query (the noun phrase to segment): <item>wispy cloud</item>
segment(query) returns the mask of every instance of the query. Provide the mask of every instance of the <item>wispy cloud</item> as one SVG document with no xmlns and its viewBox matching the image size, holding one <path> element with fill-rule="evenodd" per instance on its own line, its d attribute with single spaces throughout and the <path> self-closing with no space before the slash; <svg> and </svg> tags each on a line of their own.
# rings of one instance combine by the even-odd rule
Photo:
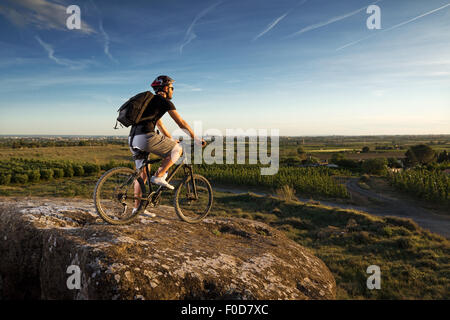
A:
<svg viewBox="0 0 450 320">
<path fill-rule="evenodd" d="M 91 0 L 90 3 L 99 16 L 99 26 L 100 36 L 102 37 L 104 53 L 109 59 L 115 63 L 119 63 L 118 62 L 112 55 L 110 51 L 110 39 L 109 35 L 105 30 L 103 24 L 103 20 L 101 12 L 97 6 L 95 4 L 93 0 Z"/>
<path fill-rule="evenodd" d="M 264 30 L 255 37 L 253 38 L 253 42 L 254 41 L 261 37 L 271 30 L 274 27 L 290 13 L 295 7 L 287 11 L 286 12 L 286 13 L 281 16 L 277 18 L 268 25 Z M 308 0 L 303 0 L 296 5 L 296 6 L 300 6 L 304 4 Z"/>
<path fill-rule="evenodd" d="M 42 40 L 39 36 L 35 36 L 36 39 L 39 43 L 46 51 L 48 55 L 49 58 L 55 62 L 60 65 L 69 66 L 69 64 L 62 60 L 55 57 L 54 54 L 54 50 L 52 46 Z"/>
<path fill-rule="evenodd" d="M 380 32 L 385 32 L 393 30 L 399 27 L 407 24 L 417 20 L 421 18 L 441 10 L 449 6 L 450 6 L 450 3 L 447 3 L 447 4 L 438 8 L 425 13 L 408 20 L 395 25 L 389 28 L 380 30 Z M 338 51 L 351 46 L 368 39 L 378 35 L 378 33 L 374 33 L 376 34 L 371 35 L 355 41 L 349 43 L 336 49 L 336 51 Z"/>
<path fill-rule="evenodd" d="M 179 48 L 180 54 L 182 53 L 184 47 L 187 45 L 196 38 L 197 38 L 197 36 L 194 32 L 194 27 L 198 20 L 200 19 L 220 4 L 223 2 L 221 0 L 205 9 L 196 15 L 193 21 L 187 30 L 182 44 L 181 44 Z"/>
<path fill-rule="evenodd" d="M 277 18 L 272 22 L 259 34 L 255 37 L 254 36 L 253 41 L 257 40 L 259 38 L 265 34 L 269 31 L 274 27 L 282 20 L 288 15 L 288 12 L 287 12 L 281 16 Z"/>
<path fill-rule="evenodd" d="M 67 59 L 61 58 L 57 58 L 55 55 L 55 51 L 53 47 L 49 44 L 43 41 L 39 36 L 35 36 L 35 38 L 38 42 L 45 50 L 47 52 L 48 58 L 56 63 L 56 64 L 72 68 L 73 69 L 78 69 L 86 67 L 88 63 L 87 61 L 75 61 Z"/>
<path fill-rule="evenodd" d="M 104 41 L 104 53 L 108 56 L 110 60 L 116 63 L 118 63 L 118 62 L 112 55 L 109 50 L 110 39 L 108 34 L 105 31 L 103 27 L 103 21 L 101 20 L 100 19 L 99 28 Z"/>
<path fill-rule="evenodd" d="M 367 9 L 368 6 L 364 6 L 364 7 L 342 15 L 334 17 L 326 21 L 307 26 L 296 32 L 292 34 L 287 36 L 286 38 L 289 38 L 294 37 L 309 31 L 322 27 L 326 26 L 335 22 L 337 22 L 357 14 L 362 11 Z M 383 0 L 378 0 L 373 3 L 374 4 L 375 4 Z"/>
<path fill-rule="evenodd" d="M 59 4 L 50 2 L 46 0 L 5 0 L 4 4 L 0 5 L 0 14 L 4 16 L 13 23 L 18 26 L 23 27 L 27 25 L 32 25 L 40 29 L 45 29 L 68 30 L 66 26 L 66 20 L 68 16 L 66 12 L 66 6 Z M 95 32 L 91 27 L 82 20 L 80 32 L 89 34 Z"/>
</svg>

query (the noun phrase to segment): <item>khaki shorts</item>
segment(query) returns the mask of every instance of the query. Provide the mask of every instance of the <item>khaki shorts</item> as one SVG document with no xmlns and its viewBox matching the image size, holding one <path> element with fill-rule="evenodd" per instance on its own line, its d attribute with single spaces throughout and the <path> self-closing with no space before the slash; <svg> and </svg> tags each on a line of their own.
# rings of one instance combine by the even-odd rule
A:
<svg viewBox="0 0 450 320">
<path fill-rule="evenodd" d="M 163 135 L 160 135 L 154 132 L 152 132 L 145 134 L 135 135 L 133 141 L 133 147 L 148 152 L 155 154 L 163 158 L 170 156 L 173 149 L 177 144 L 176 142 Z M 142 165 L 144 160 L 135 160 L 136 168 L 140 168 Z M 134 155 L 137 153 L 130 147 L 132 154 Z M 128 143 L 132 139 L 128 136 Z"/>
</svg>

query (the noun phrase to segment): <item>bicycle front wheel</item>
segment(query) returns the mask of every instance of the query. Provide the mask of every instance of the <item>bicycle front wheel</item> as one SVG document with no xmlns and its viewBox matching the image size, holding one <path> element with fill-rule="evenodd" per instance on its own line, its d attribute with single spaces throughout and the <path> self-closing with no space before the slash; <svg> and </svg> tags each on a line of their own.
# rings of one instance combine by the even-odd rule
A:
<svg viewBox="0 0 450 320">
<path fill-rule="evenodd" d="M 189 223 L 197 223 L 204 219 L 208 214 L 212 206 L 213 200 L 213 193 L 211 185 L 206 178 L 200 175 L 194 174 L 194 179 L 189 176 L 179 185 L 175 191 L 174 201 L 174 205 L 176 213 L 180 219 Z"/>
<path fill-rule="evenodd" d="M 144 202 L 140 200 L 137 209 L 133 214 L 133 209 L 135 205 L 135 185 L 138 183 L 143 191 L 145 187 L 138 177 L 135 171 L 129 168 L 123 167 L 118 167 L 105 172 L 97 182 L 94 192 L 94 202 L 98 213 L 102 219 L 111 224 L 118 225 L 131 223 L 138 215 L 143 207 Z"/>
</svg>

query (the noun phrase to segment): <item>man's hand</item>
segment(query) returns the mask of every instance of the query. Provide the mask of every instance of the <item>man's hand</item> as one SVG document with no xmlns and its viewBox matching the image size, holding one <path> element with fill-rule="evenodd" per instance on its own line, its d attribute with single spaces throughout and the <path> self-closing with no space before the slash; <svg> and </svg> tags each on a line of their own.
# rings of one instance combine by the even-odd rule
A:
<svg viewBox="0 0 450 320">
<path fill-rule="evenodd" d="M 194 140 L 197 145 L 202 145 L 200 146 L 205 147 L 206 145 L 206 141 L 202 138 L 201 140 L 198 138 L 196 136 Z"/>
</svg>

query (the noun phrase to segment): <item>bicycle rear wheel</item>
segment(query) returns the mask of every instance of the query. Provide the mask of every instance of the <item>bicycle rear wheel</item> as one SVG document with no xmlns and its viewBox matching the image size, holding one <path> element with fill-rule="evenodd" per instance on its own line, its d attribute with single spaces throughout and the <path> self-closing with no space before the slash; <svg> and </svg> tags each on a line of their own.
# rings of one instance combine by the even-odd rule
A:
<svg viewBox="0 0 450 320">
<path fill-rule="evenodd" d="M 118 225 L 131 223 L 138 215 L 142 211 L 143 207 L 146 202 L 140 201 L 136 213 L 131 212 L 133 211 L 135 201 L 134 190 L 135 183 L 139 183 L 141 187 L 141 191 L 145 189 L 142 179 L 138 179 L 138 176 L 134 170 L 124 167 L 120 167 L 111 169 L 103 174 L 97 183 L 94 192 L 94 202 L 98 213 L 103 220 L 111 224 Z"/>
<path fill-rule="evenodd" d="M 206 178 L 200 175 L 194 174 L 194 180 L 189 176 L 179 185 L 175 191 L 174 201 L 174 205 L 176 213 L 180 219 L 189 223 L 197 223 L 204 219 L 208 214 L 212 206 L 213 200 L 213 193 L 211 185 Z M 197 197 L 195 196 L 194 185 L 197 192 Z"/>
</svg>

